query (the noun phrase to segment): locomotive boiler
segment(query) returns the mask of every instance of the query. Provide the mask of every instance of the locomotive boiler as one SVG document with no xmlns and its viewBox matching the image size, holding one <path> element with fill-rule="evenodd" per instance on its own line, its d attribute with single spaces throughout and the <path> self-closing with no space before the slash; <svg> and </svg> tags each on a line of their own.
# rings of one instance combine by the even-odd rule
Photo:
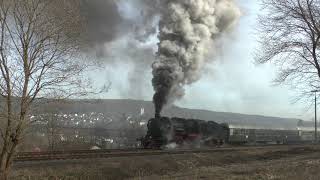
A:
<svg viewBox="0 0 320 180">
<path fill-rule="evenodd" d="M 173 145 L 179 147 L 192 147 L 190 148 L 205 146 L 218 146 L 223 144 L 227 142 L 229 138 L 229 130 L 228 125 L 224 124 L 220 124 L 212 121 L 206 121 L 194 119 L 188 119 L 173 117 L 174 118 L 162 117 L 157 117 L 149 120 L 147 126 L 148 129 L 145 137 L 141 139 L 141 143 L 144 148 L 164 148 L 169 145 Z"/>
</svg>

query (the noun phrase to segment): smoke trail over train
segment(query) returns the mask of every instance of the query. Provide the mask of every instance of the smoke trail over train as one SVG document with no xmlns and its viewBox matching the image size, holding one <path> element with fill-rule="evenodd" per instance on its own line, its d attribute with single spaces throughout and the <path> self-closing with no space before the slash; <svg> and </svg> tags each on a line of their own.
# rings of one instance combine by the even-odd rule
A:
<svg viewBox="0 0 320 180">
<path fill-rule="evenodd" d="M 184 86 L 196 82 L 200 77 L 200 72 L 206 62 L 206 56 L 210 50 L 215 39 L 220 35 L 231 27 L 238 19 L 240 12 L 233 0 L 168 0 L 162 2 L 161 19 L 159 23 L 159 41 L 158 45 L 157 60 L 152 64 L 153 72 L 153 77 L 152 82 L 155 93 L 153 99 L 155 107 L 155 115 L 159 118 L 163 106 L 184 96 Z"/>
</svg>

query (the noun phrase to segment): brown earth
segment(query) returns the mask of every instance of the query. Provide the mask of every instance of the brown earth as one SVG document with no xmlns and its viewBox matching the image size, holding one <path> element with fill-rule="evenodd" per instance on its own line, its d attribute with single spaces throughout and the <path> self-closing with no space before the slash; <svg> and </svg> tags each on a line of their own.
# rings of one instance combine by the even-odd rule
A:
<svg viewBox="0 0 320 180">
<path fill-rule="evenodd" d="M 54 180 L 59 179 L 77 180 L 100 179 L 150 179 L 154 180 L 161 179 L 175 179 L 179 180 L 192 179 L 216 179 L 220 180 L 229 179 L 289 179 L 297 180 L 312 179 L 320 179 L 320 146 L 308 146 L 292 147 L 294 146 L 284 146 L 272 148 L 243 150 L 232 152 L 220 152 L 189 154 L 153 156 L 112 158 L 102 159 L 73 160 L 63 161 L 54 161 L 32 162 L 16 163 L 13 168 L 11 179 L 25 179 L 27 180 L 50 179 Z"/>
</svg>

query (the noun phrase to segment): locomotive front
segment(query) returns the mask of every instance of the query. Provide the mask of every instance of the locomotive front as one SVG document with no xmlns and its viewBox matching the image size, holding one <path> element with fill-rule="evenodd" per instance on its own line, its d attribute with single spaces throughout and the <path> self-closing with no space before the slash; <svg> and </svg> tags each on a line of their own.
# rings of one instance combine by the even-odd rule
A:
<svg viewBox="0 0 320 180">
<path fill-rule="evenodd" d="M 212 121 L 208 122 L 201 120 L 192 119 L 160 117 L 156 117 L 149 120 L 147 126 L 148 128 L 146 136 L 142 138 L 141 143 L 144 148 L 163 148 L 171 144 L 175 147 L 184 147 L 193 148 L 203 146 L 216 146 L 222 144 L 228 140 L 229 130 L 227 126 L 216 123 Z"/>
<path fill-rule="evenodd" d="M 171 127 L 170 119 L 166 117 L 156 117 L 158 118 L 153 118 L 148 121 L 147 128 L 147 133 L 145 137 L 143 139 L 142 137 L 141 143 L 144 148 L 159 148 L 166 144 L 168 144 L 169 140 L 169 139 L 167 136 L 167 135 L 170 131 Z"/>
</svg>

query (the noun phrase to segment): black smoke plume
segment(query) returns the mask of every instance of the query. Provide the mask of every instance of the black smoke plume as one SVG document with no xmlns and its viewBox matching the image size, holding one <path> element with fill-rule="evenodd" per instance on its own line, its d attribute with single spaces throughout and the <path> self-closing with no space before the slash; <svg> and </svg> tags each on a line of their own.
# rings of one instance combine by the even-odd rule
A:
<svg viewBox="0 0 320 180">
<path fill-rule="evenodd" d="M 165 105 L 183 97 L 184 93 L 184 86 L 196 82 L 200 77 L 202 68 L 206 62 L 206 57 L 215 38 L 228 29 L 234 24 L 240 15 L 240 11 L 236 6 L 233 0 L 173 0 L 169 1 L 162 1 L 161 18 L 159 25 L 159 38 L 157 60 L 152 64 L 153 72 L 153 77 L 152 82 L 155 93 L 153 99 L 155 107 L 155 116 L 159 117 L 162 110 Z"/>
</svg>

